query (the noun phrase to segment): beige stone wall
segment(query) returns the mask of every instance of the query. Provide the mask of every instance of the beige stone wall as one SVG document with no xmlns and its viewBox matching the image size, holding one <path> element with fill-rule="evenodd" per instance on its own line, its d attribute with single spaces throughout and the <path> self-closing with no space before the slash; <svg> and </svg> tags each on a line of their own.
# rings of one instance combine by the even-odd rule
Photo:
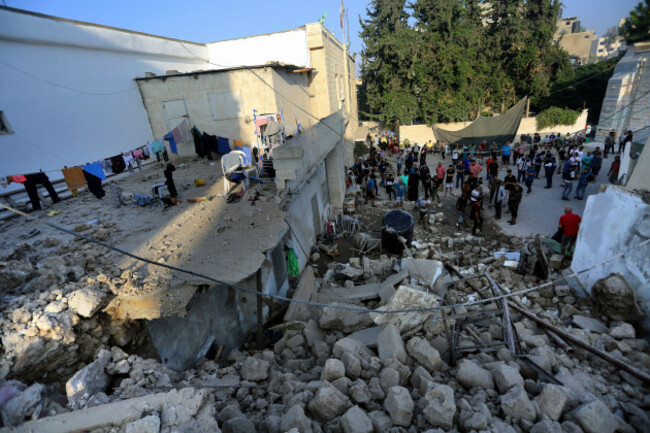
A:
<svg viewBox="0 0 650 433">
<path fill-rule="evenodd" d="M 583 129 L 586 124 L 588 114 L 588 110 L 583 110 L 576 121 L 573 125 L 564 125 L 538 130 L 535 117 L 522 118 L 515 142 L 518 142 L 518 136 L 522 134 L 532 134 L 538 131 L 542 136 L 556 132 L 564 134 L 568 132 L 574 133 Z M 413 143 L 421 144 L 425 143 L 429 140 L 436 141 L 433 128 L 427 125 L 412 125 L 408 126 L 400 126 L 399 132 L 400 140 L 407 138 Z M 446 130 L 455 131 L 461 130 L 471 124 L 471 122 L 455 122 L 453 123 L 444 123 L 436 124 L 435 126 Z"/>
<path fill-rule="evenodd" d="M 159 138 L 169 131 L 163 110 L 164 101 L 184 100 L 190 123 L 195 125 L 202 131 L 212 134 L 240 140 L 247 144 L 256 143 L 253 117 L 253 108 L 261 113 L 275 112 L 277 108 L 276 97 L 273 91 L 267 87 L 247 69 L 205 74 L 170 76 L 137 81 L 152 129 L 154 137 Z M 272 68 L 259 68 L 254 71 L 268 82 L 274 82 Z M 194 147 L 191 142 L 179 146 L 179 155 L 194 155 Z M 219 99 L 227 102 L 224 104 L 214 104 Z M 224 95 L 220 99 L 215 96 Z"/>
<path fill-rule="evenodd" d="M 579 58 L 582 64 L 588 63 L 594 44 L 597 44 L 597 36 L 593 30 L 587 30 L 589 31 L 570 34 L 566 34 L 562 36 L 559 42 L 560 46 L 566 50 L 571 55 Z"/>
</svg>

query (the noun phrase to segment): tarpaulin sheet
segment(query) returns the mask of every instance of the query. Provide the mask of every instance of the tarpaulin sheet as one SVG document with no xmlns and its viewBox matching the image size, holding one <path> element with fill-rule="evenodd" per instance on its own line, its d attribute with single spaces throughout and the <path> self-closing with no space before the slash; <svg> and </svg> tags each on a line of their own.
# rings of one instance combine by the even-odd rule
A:
<svg viewBox="0 0 650 433">
<path fill-rule="evenodd" d="M 515 137 L 525 110 L 527 97 L 523 99 L 505 113 L 496 117 L 480 117 L 465 128 L 457 131 L 448 131 L 434 126 L 433 129 L 436 140 L 443 141 L 448 145 L 463 144 L 474 146 L 479 145 L 484 139 L 489 145 L 493 140 L 499 144 L 503 144 L 507 141 L 512 142 Z"/>
</svg>

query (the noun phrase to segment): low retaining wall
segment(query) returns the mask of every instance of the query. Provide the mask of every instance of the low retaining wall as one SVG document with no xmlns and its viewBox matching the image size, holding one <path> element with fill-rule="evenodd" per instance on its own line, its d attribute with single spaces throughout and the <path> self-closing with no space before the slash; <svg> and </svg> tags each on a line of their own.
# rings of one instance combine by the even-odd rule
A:
<svg viewBox="0 0 650 433">
<path fill-rule="evenodd" d="M 561 125 L 539 130 L 537 128 L 536 117 L 522 118 L 514 143 L 518 142 L 520 134 L 532 134 L 538 131 L 542 136 L 557 133 L 566 134 L 567 132 L 574 133 L 584 129 L 587 121 L 588 110 L 583 110 L 576 121 L 573 125 Z M 429 140 L 436 141 L 432 126 L 426 125 L 410 125 L 406 126 L 400 126 L 399 131 L 399 136 L 401 141 L 407 138 L 413 143 L 423 144 Z M 434 126 L 451 131 L 457 131 L 469 126 L 472 122 L 456 122 L 452 123 L 439 123 Z"/>
</svg>

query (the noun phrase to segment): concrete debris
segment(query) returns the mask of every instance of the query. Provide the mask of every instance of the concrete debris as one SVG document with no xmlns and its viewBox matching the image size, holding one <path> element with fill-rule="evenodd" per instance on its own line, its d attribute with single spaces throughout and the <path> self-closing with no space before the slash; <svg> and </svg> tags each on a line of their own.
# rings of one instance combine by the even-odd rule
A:
<svg viewBox="0 0 650 433">
<path fill-rule="evenodd" d="M 634 290 L 629 284 L 623 275 L 619 274 L 610 274 L 610 275 L 597 281 L 593 286 L 591 290 L 594 302 L 600 311 L 614 320 L 620 321 L 635 322 L 644 315 L 638 305 Z"/>
<path fill-rule="evenodd" d="M 396 310 L 426 308 L 430 308 L 435 307 L 438 303 L 439 297 L 407 286 L 400 286 L 386 305 L 378 308 L 378 310 Z M 434 314 L 434 310 L 422 312 L 412 312 L 397 314 L 391 314 L 369 313 L 372 320 L 378 325 L 392 324 L 396 326 L 401 333 L 411 330 L 421 325 Z"/>
<path fill-rule="evenodd" d="M 110 379 L 109 375 L 105 371 L 110 358 L 110 351 L 102 350 L 97 359 L 79 371 L 66 382 L 66 393 L 70 404 L 73 408 L 78 407 L 90 398 L 95 395 L 106 390 Z"/>
<path fill-rule="evenodd" d="M 413 357 L 419 364 L 431 372 L 438 370 L 442 367 L 443 363 L 439 352 L 429 344 L 426 340 L 419 337 L 415 337 L 410 339 L 406 346 L 409 355 Z"/>
<path fill-rule="evenodd" d="M 456 378 L 465 388 L 470 389 L 476 387 L 483 389 L 494 389 L 494 379 L 492 373 L 488 370 L 482 368 L 472 361 L 468 359 L 463 359 L 460 363 L 456 374 Z"/>
<path fill-rule="evenodd" d="M 106 294 L 97 290 L 93 290 L 92 288 L 83 288 L 75 291 L 68 296 L 68 307 L 80 316 L 87 318 L 92 317 L 103 305 L 106 298 Z"/>
<path fill-rule="evenodd" d="M 446 385 L 439 384 L 435 386 L 427 392 L 425 396 L 426 406 L 423 411 L 424 416 L 431 425 L 449 430 L 453 425 L 454 417 L 456 413 L 456 404 L 454 398 L 454 392 L 452 388 Z"/>
<path fill-rule="evenodd" d="M 387 411 L 395 425 L 407 427 L 410 426 L 413 415 L 414 408 L 414 404 L 410 394 L 406 388 L 399 386 L 392 386 L 388 392 L 384 403 Z"/>
<path fill-rule="evenodd" d="M 377 348 L 380 360 L 384 362 L 393 357 L 403 363 L 406 362 L 406 352 L 403 340 L 398 329 L 395 325 L 389 323 L 390 324 L 385 325 L 379 334 L 377 340 Z"/>
<path fill-rule="evenodd" d="M 373 433 L 374 429 L 372 422 L 365 412 L 357 405 L 355 405 L 346 412 L 341 418 L 341 426 L 344 433 Z"/>
<path fill-rule="evenodd" d="M 325 307 L 323 310 L 319 320 L 320 328 L 326 330 L 335 330 L 342 331 L 346 333 L 351 333 L 360 329 L 368 327 L 373 322 L 367 312 L 359 312 L 350 310 L 338 309 L 330 307 Z M 332 304 L 335 305 L 345 305 L 343 304 Z M 352 305 L 347 306 L 352 307 Z"/>
<path fill-rule="evenodd" d="M 582 405 L 572 411 L 569 416 L 583 429 L 585 433 L 612 433 L 620 431 L 629 431 L 630 427 L 619 418 L 611 412 L 609 408 L 600 400 L 595 400 Z"/>
<path fill-rule="evenodd" d="M 537 433 L 646 432 L 649 421 L 647 384 L 579 348 L 572 351 L 519 310 L 509 309 L 522 351 L 515 354 L 502 347 L 501 306 L 492 303 L 460 306 L 450 310 L 381 314 L 289 303 L 283 321 L 278 302 L 265 300 L 262 305 L 264 318 L 272 317 L 274 326 L 265 329 L 272 345 L 257 347 L 254 337 L 226 347 L 196 331 L 200 353 L 184 370 L 174 371 L 152 342 L 152 334 L 141 319 L 181 318 L 203 282 L 177 286 L 176 279 L 144 266 L 120 266 L 111 254 L 80 242 L 67 243 L 37 235 L 0 260 L 0 285 L 7 290 L 1 302 L 0 329 L 3 353 L 0 359 L 0 410 L 3 426 L 22 431 L 72 432 L 77 431 L 152 432 L 297 433 L 344 432 L 462 432 Z M 432 216 L 434 231 L 416 226 L 411 250 L 415 258 L 381 256 L 378 250 L 339 264 L 332 256 L 348 254 L 322 241 L 298 280 L 292 279 L 288 293 L 297 299 L 379 311 L 438 307 L 443 289 L 446 303 L 460 304 L 479 298 L 476 287 L 487 287 L 483 279 L 449 285 L 460 275 L 470 277 L 487 271 L 502 288 L 515 291 L 554 280 L 559 274 L 552 256 L 549 280 L 515 273 L 521 241 L 485 231 L 485 237 L 471 236 L 448 222 L 457 218 L 454 208 L 441 205 L 439 215 Z M 650 345 L 641 338 L 638 311 L 631 287 L 619 274 L 600 280 L 592 289 L 594 300 L 583 296 L 567 283 L 547 286 L 511 300 L 569 334 L 644 372 L 650 367 Z M 172 263 L 181 249 L 163 237 L 159 245 L 147 244 L 161 260 Z M 254 323 L 255 296 L 246 297 L 234 317 Z M 88 228 L 106 240 L 116 235 L 119 228 L 98 224 Z M 226 233 L 234 226 L 236 217 L 219 218 L 219 230 Z M 446 326 L 458 329 L 458 343 L 447 340 Z M 549 377 L 522 360 L 523 353 L 548 373 Z M 460 322 L 473 314 L 486 312 L 479 322 Z M 165 294 L 150 305 L 148 296 L 163 289 Z M 60 399 L 64 387 L 69 401 Z M 377 202 L 379 210 L 389 205 Z"/>
<path fill-rule="evenodd" d="M 308 407 L 310 412 L 318 421 L 325 422 L 331 421 L 340 415 L 351 406 L 349 399 L 333 386 L 325 383 L 323 386 L 319 388 L 314 397 L 309 403 Z"/>
</svg>

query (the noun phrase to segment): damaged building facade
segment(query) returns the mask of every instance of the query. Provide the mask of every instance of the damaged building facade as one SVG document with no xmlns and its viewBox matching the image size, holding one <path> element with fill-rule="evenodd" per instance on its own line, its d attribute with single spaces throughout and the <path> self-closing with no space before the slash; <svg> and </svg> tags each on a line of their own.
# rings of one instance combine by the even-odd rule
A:
<svg viewBox="0 0 650 433">
<path fill-rule="evenodd" d="M 288 31 L 210 43 L 196 43 L 34 13 L 0 6 L 0 48 L 4 55 L 0 70 L 0 80 L 7 84 L 0 110 L 9 133 L 0 135 L 4 150 L 0 170 L 7 173 L 30 172 L 93 161 L 157 139 L 185 120 L 207 133 L 239 139 L 244 146 L 257 147 L 256 115 L 277 115 L 290 139 L 274 150 L 277 181 L 253 213 L 238 214 L 235 209 L 213 202 L 202 204 L 204 216 L 216 225 L 197 230 L 192 246 L 183 241 L 183 250 L 193 252 L 176 263 L 181 267 L 207 273 L 222 282 L 284 296 L 288 290 L 287 251 L 293 251 L 301 270 L 307 262 L 310 250 L 328 217 L 341 208 L 345 189 L 344 167 L 352 157 L 354 118 L 357 110 L 354 62 L 343 45 L 319 22 Z M 206 285 L 204 281 L 139 267 L 134 262 L 124 261 L 124 283 L 141 289 L 118 293 L 105 309 L 115 322 L 144 320 L 161 360 L 174 369 L 186 368 L 213 346 L 238 347 L 257 322 L 256 296 L 236 293 L 223 285 Z M 174 237 L 174 231 L 162 225 L 158 230 L 134 235 L 125 249 L 146 255 L 144 245 L 154 248 Z M 178 142 L 178 157 L 195 155 L 193 142 Z M 174 224 L 195 224 L 191 211 L 174 219 Z M 264 306 L 263 315 L 268 319 L 269 307 Z M 48 142 L 46 150 L 37 144 Z M 269 198 L 281 193 L 277 201 Z M 202 259 L 185 259 L 191 255 Z"/>
</svg>

